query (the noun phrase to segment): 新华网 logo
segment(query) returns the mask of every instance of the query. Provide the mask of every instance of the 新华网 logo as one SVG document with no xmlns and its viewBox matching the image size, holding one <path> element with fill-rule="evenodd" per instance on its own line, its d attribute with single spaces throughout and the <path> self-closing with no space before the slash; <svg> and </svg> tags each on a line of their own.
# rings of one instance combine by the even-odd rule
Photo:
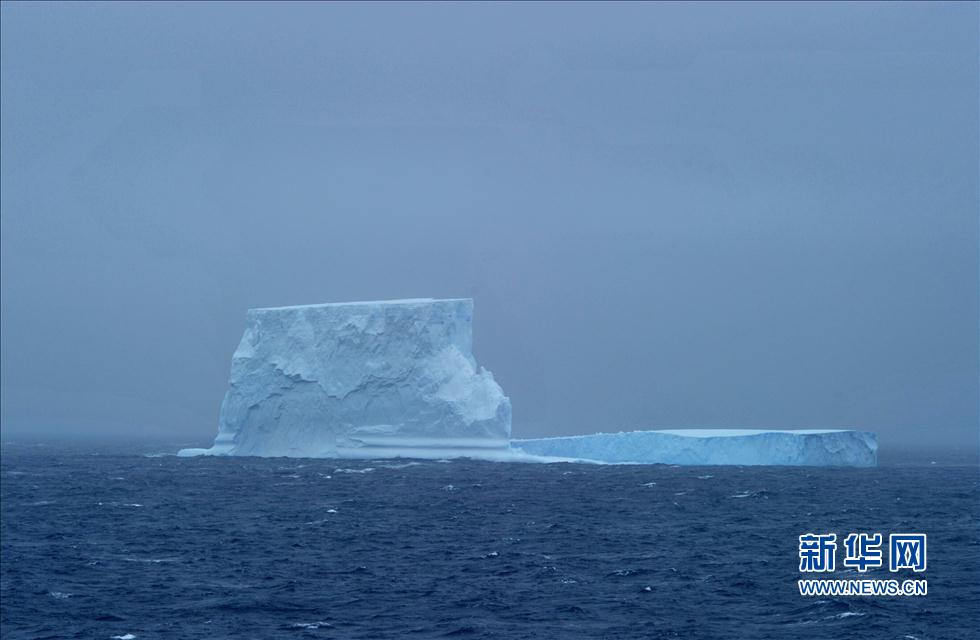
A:
<svg viewBox="0 0 980 640">
<path fill-rule="evenodd" d="M 895 579 L 809 579 L 799 581 L 800 595 L 867 595 L 876 596 L 927 595 L 927 581 L 911 579 L 900 582 Z M 886 550 L 883 533 L 848 533 L 842 540 L 843 554 L 841 565 L 844 571 L 862 574 L 872 570 L 883 568 Z M 799 572 L 804 573 L 834 573 L 837 569 L 838 537 L 836 533 L 807 533 L 799 536 Z M 927 536 L 923 533 L 892 533 L 888 535 L 887 554 L 888 571 L 894 573 L 902 571 L 922 572 L 926 570 Z"/>
</svg>

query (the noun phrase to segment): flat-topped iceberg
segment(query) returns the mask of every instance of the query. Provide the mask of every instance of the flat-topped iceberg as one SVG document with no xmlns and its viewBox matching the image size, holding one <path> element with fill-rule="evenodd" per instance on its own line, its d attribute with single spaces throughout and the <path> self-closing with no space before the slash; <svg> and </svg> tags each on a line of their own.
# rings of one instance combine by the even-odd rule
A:
<svg viewBox="0 0 980 640">
<path fill-rule="evenodd" d="M 510 458 L 511 405 L 489 371 L 478 369 L 471 352 L 473 303 L 471 299 L 414 299 L 255 309 L 247 311 L 245 332 L 233 357 L 229 388 L 221 408 L 218 434 L 211 449 L 184 449 L 179 455 L 237 455 L 353 458 L 470 456 L 490 458 Z"/>
<path fill-rule="evenodd" d="M 612 463 L 658 463 L 682 465 L 774 465 L 871 467 L 877 464 L 877 439 L 874 433 L 851 430 L 788 430 L 688 429 L 684 430 L 641 431 L 521 440 L 513 440 L 511 445 L 530 455 L 565 458 Z"/>
<path fill-rule="evenodd" d="M 580 461 L 607 463 L 659 463 L 689 465 L 780 465 L 875 466 L 878 441 L 873 433 L 841 430 L 770 431 L 742 430 L 685 430 L 624 432 L 511 441 L 511 404 L 489 371 L 477 367 L 471 351 L 473 304 L 471 299 L 413 299 L 252 309 L 247 312 L 245 332 L 232 359 L 230 385 L 221 408 L 218 434 L 211 449 L 183 449 L 179 455 L 233 455 L 356 458 L 414 457 L 419 458 L 469 457 L 496 460 L 539 462 Z"/>
</svg>

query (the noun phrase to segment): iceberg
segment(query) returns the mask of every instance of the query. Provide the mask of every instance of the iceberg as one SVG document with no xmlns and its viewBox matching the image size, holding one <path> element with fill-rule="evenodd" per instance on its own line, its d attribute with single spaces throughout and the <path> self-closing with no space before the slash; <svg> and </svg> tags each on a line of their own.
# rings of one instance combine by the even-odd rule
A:
<svg viewBox="0 0 980 640">
<path fill-rule="evenodd" d="M 471 299 L 412 299 L 251 309 L 247 312 L 245 331 L 232 360 L 229 388 L 221 407 L 218 434 L 211 449 L 183 449 L 178 455 L 235 455 L 356 458 L 410 457 L 435 458 L 466 456 L 510 460 L 511 404 L 489 371 L 478 367 L 471 352 L 473 303 Z"/>
<path fill-rule="evenodd" d="M 488 370 L 478 368 L 471 352 L 473 300 L 427 298 L 250 309 L 247 313 L 245 331 L 232 359 L 229 387 L 221 407 L 218 434 L 211 449 L 181 449 L 178 456 L 225 455 L 348 458 L 434 458 L 467 457 L 492 460 L 535 462 L 659 463 L 683 465 L 779 465 L 876 466 L 877 442 L 874 433 L 848 430 L 765 431 L 728 429 L 645 431 L 517 440 L 511 440 L 511 403 Z"/>
<path fill-rule="evenodd" d="M 640 431 L 519 440 L 512 440 L 512 446 L 529 455 L 565 458 L 608 463 L 658 463 L 680 465 L 777 465 L 874 467 L 877 463 L 877 439 L 875 433 L 852 430 L 755 430 L 733 429 L 684 429 L 676 430 Z"/>
</svg>

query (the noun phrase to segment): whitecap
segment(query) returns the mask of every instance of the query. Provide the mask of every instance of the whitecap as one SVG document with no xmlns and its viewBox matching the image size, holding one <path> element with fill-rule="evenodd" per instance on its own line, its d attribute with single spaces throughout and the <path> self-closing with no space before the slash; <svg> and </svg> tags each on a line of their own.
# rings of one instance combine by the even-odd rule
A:
<svg viewBox="0 0 980 640">
<path fill-rule="evenodd" d="M 318 622 L 304 623 L 294 623 L 289 626 L 294 629 L 311 629 L 309 630 L 317 629 L 325 627 L 327 628 L 334 627 L 331 623 L 323 621 L 316 621 Z"/>
<path fill-rule="evenodd" d="M 409 462 L 401 464 L 384 464 L 379 466 L 384 468 L 397 469 L 407 468 L 408 467 L 420 465 L 422 463 L 415 461 L 411 461 L 413 462 Z"/>
<path fill-rule="evenodd" d="M 122 557 L 122 560 L 129 562 L 157 563 L 172 562 L 176 559 L 172 558 L 148 558 L 126 557 Z"/>
<path fill-rule="evenodd" d="M 74 594 L 63 592 L 53 591 L 48 594 L 57 599 L 66 599 L 70 598 Z"/>
<path fill-rule="evenodd" d="M 824 619 L 842 619 L 850 617 L 861 617 L 866 615 L 865 613 L 857 612 L 846 611 L 841 613 L 836 614 Z"/>
<path fill-rule="evenodd" d="M 123 635 L 110 636 L 114 640 L 134 640 L 137 636 L 131 633 L 127 633 Z"/>
<path fill-rule="evenodd" d="M 367 468 L 359 469 L 341 468 L 335 469 L 334 473 L 367 473 L 376 470 L 372 467 L 365 467 Z"/>
</svg>

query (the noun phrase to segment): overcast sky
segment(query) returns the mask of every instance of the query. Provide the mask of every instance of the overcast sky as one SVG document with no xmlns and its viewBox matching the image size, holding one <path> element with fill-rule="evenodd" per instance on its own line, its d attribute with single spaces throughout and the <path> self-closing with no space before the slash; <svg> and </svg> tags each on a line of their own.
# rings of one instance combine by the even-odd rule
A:
<svg viewBox="0 0 980 640">
<path fill-rule="evenodd" d="M 512 397 L 515 437 L 647 428 L 712 427 L 783 428 L 855 427 L 877 431 L 883 446 L 978 447 L 978 4 L 529 5 L 287 4 L 44 4 L 3 2 L 2 14 L 2 428 L 5 435 L 104 434 L 168 436 L 206 443 L 214 436 L 230 363 L 249 307 L 404 297 L 474 297 L 476 356 Z"/>
</svg>

